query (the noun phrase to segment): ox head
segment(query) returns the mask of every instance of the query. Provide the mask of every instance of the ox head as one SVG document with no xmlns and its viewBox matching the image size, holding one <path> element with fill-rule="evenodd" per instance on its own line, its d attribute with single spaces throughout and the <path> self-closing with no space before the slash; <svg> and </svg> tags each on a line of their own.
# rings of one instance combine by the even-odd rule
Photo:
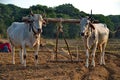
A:
<svg viewBox="0 0 120 80">
<path fill-rule="evenodd" d="M 23 21 L 29 23 L 30 25 L 30 30 L 33 29 L 31 30 L 35 33 L 33 34 L 38 34 L 42 32 L 42 27 L 46 22 L 43 20 L 42 15 L 38 14 L 33 14 L 33 12 L 31 12 L 29 16 L 25 17 L 23 17 Z"/>
<path fill-rule="evenodd" d="M 33 14 L 29 16 L 31 17 L 30 18 L 32 22 L 33 30 L 37 33 L 43 32 L 42 31 L 42 26 L 45 22 L 42 17 L 42 15 L 38 14 Z"/>
<path fill-rule="evenodd" d="M 89 19 L 90 18 L 82 18 L 80 24 L 80 29 L 81 27 L 80 31 L 81 29 L 80 33 L 82 37 L 89 37 L 91 34 L 92 30 L 96 29 L 95 28 Z"/>
</svg>

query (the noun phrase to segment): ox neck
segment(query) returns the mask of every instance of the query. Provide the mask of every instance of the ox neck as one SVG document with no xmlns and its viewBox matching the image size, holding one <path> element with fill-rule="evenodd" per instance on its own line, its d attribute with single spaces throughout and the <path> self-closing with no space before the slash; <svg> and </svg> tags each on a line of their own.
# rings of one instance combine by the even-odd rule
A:
<svg viewBox="0 0 120 80">
<path fill-rule="evenodd" d="M 31 26 L 32 30 L 34 34 L 35 35 L 39 33 L 36 33 L 33 27 L 34 26 Z"/>
<path fill-rule="evenodd" d="M 41 33 L 37 33 L 34 29 L 33 27 L 35 26 L 31 23 L 29 23 L 29 31 L 32 31 L 34 35 L 39 35 Z"/>
</svg>

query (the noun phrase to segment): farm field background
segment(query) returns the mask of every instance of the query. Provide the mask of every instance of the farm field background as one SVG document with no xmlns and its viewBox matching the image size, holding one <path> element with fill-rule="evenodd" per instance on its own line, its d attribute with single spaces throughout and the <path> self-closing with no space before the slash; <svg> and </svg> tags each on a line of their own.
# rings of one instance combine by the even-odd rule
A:
<svg viewBox="0 0 120 80">
<path fill-rule="evenodd" d="M 38 58 L 39 63 L 37 67 L 35 66 L 34 65 L 34 55 L 33 50 L 28 49 L 27 56 L 27 66 L 26 68 L 21 65 L 20 62 L 18 49 L 16 52 L 15 57 L 16 64 L 14 66 L 12 63 L 12 54 L 10 53 L 0 53 L 0 80 L 120 80 L 120 43 L 120 39 L 110 39 L 107 44 L 105 57 L 106 65 L 104 66 L 100 66 L 99 63 L 100 54 L 99 50 L 97 50 L 95 59 L 96 63 L 96 67 L 94 68 L 91 67 L 87 68 L 84 66 L 85 62 L 85 55 L 83 43 L 81 39 L 76 39 L 78 40 L 73 39 L 67 40 L 69 45 L 72 56 L 72 57 L 75 61 L 77 57 L 77 49 L 78 47 L 79 59 L 83 61 L 76 63 L 65 63 L 67 62 L 60 63 L 62 62 L 57 63 L 47 62 L 48 60 L 52 60 L 53 53 L 49 53 L 54 49 L 55 45 L 55 39 L 43 39 L 44 46 L 40 49 L 39 54 L 39 60 Z M 65 53 L 60 53 L 62 48 L 67 51 L 67 49 L 64 40 L 60 39 L 59 42 L 58 47 L 58 59 L 63 60 L 70 60 L 69 55 L 68 55 Z"/>
</svg>

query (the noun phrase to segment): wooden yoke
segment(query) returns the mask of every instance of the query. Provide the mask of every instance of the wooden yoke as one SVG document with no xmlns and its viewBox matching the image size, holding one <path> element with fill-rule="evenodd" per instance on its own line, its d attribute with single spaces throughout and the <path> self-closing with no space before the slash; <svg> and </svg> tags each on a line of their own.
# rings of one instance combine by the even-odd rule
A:
<svg viewBox="0 0 120 80">
<path fill-rule="evenodd" d="M 62 28 L 63 28 L 62 23 L 72 23 L 79 24 L 80 23 L 80 19 L 69 19 L 55 18 L 44 18 L 44 19 L 47 23 L 51 22 L 55 23 L 59 23 L 57 27 L 56 36 L 56 46 L 55 51 L 56 55 L 55 56 L 57 62 L 57 60 L 58 46 L 58 37 L 60 32 L 61 32 L 63 37 L 68 50 L 68 53 L 70 56 L 71 61 L 73 61 L 72 58 L 72 56 L 70 52 L 69 46 L 66 39 L 65 40 L 64 32 Z"/>
<path fill-rule="evenodd" d="M 60 32 L 61 32 L 65 42 L 68 50 L 68 54 L 70 55 L 71 62 L 72 60 L 72 56 L 70 52 L 69 46 L 66 39 L 65 38 L 64 33 L 62 27 L 63 29 L 62 23 L 63 21 L 62 20 L 64 19 L 60 18 L 59 21 L 59 23 L 57 27 L 56 38 L 56 47 L 55 54 L 56 52 L 55 58 L 56 56 L 56 62 L 57 60 L 57 55 L 58 43 L 58 37 Z M 56 20 L 56 22 L 57 22 L 57 21 Z"/>
<path fill-rule="evenodd" d="M 43 19 L 47 22 L 56 22 L 69 23 L 78 23 L 79 24 L 80 23 L 80 19 L 68 19 L 56 18 L 45 18 Z"/>
</svg>

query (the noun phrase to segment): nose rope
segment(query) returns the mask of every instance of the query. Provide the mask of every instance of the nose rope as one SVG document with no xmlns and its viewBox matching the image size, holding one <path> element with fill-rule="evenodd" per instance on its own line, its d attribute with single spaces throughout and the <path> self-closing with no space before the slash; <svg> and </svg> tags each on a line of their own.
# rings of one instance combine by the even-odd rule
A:
<svg viewBox="0 0 120 80">
<path fill-rule="evenodd" d="M 42 33 L 41 28 L 39 32 L 38 30 L 38 33 L 35 31 L 33 27 L 34 27 L 36 26 L 32 24 L 34 23 L 30 23 L 30 27 L 29 30 L 30 32 L 31 28 L 34 34 L 35 35 L 40 33 L 40 48 L 42 46 L 41 33 Z"/>
<path fill-rule="evenodd" d="M 34 34 L 34 35 L 39 34 L 34 30 L 33 26 L 34 28 L 34 25 L 31 25 L 34 23 L 30 23 L 30 25 L 29 32 L 32 28 L 32 30 Z M 40 31 L 39 31 L 40 33 L 42 32 Z"/>
<path fill-rule="evenodd" d="M 37 31 L 36 33 L 34 29 L 32 25 L 32 30 L 35 36 L 37 33 Z"/>
</svg>

